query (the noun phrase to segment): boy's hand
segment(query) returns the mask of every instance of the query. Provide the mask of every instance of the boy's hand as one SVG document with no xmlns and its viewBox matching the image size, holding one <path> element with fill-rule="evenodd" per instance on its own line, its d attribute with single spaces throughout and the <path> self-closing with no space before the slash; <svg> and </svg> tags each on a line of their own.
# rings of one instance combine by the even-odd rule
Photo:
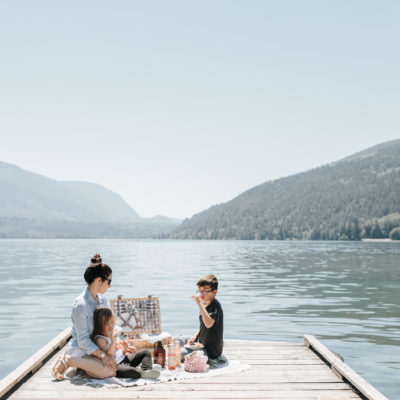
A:
<svg viewBox="0 0 400 400">
<path fill-rule="evenodd" d="M 199 295 L 192 295 L 192 299 L 196 302 L 197 305 L 200 305 L 201 301 L 201 299 Z"/>
<path fill-rule="evenodd" d="M 186 343 L 191 344 L 195 342 L 197 338 L 197 334 L 193 336 L 188 340 L 188 342 Z"/>
</svg>

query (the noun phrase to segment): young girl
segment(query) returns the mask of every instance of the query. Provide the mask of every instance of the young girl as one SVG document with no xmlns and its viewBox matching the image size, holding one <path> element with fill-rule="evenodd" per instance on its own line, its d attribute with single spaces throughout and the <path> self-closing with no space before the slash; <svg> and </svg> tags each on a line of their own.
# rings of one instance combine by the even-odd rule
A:
<svg viewBox="0 0 400 400">
<path fill-rule="evenodd" d="M 97 308 L 94 313 L 94 326 L 91 338 L 94 343 L 109 356 L 113 357 L 117 364 L 116 376 L 120 378 L 131 378 L 136 379 L 140 378 L 149 379 L 156 379 L 160 374 L 159 369 L 153 369 L 151 354 L 148 350 L 144 350 L 137 352 L 135 348 L 128 345 L 127 341 L 122 341 L 118 343 L 118 350 L 116 337 L 118 336 L 119 331 L 114 328 L 115 322 L 115 317 L 111 309 L 107 308 Z M 141 369 L 137 367 L 141 364 Z"/>
</svg>

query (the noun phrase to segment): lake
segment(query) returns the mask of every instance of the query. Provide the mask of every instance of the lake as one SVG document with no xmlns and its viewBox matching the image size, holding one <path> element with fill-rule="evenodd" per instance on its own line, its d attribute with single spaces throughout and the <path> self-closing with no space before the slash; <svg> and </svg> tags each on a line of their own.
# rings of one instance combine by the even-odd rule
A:
<svg viewBox="0 0 400 400">
<path fill-rule="evenodd" d="M 91 256 L 98 252 L 113 270 L 112 286 L 107 293 L 108 300 L 120 294 L 129 297 L 142 297 L 152 294 L 160 297 L 163 330 L 176 334 L 192 335 L 198 328 L 198 309 L 190 297 L 196 289 L 195 283 L 204 273 L 214 273 L 220 281 L 218 297 L 224 309 L 224 334 L 225 338 L 301 342 L 304 334 L 312 334 L 330 349 L 341 354 L 350 366 L 390 399 L 400 400 L 400 243 L 351 242 L 250 241 L 54 240 L 4 239 L 0 241 L 0 378 L 2 378 L 70 324 L 71 303 L 85 287 L 83 274 Z"/>
</svg>

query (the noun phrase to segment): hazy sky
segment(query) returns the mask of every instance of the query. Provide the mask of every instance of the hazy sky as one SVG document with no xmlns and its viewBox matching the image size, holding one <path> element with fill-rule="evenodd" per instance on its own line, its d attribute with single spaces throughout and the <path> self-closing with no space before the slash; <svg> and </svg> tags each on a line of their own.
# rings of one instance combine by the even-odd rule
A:
<svg viewBox="0 0 400 400">
<path fill-rule="evenodd" d="M 257 184 L 334 161 L 375 144 L 400 137 L 400 51 L 400 1 L 335 0 L 214 1 L 117 1 L 48 1 L 1 1 L 0 11 L 0 159 L 55 179 L 97 182 L 120 194 L 142 216 L 165 215 L 183 219 L 214 204 L 226 201 Z"/>
</svg>

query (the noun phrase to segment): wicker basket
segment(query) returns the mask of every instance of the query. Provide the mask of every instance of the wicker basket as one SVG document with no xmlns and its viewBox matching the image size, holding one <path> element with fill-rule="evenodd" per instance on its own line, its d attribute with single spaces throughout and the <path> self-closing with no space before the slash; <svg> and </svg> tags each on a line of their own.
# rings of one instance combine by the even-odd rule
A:
<svg viewBox="0 0 400 400">
<path fill-rule="evenodd" d="M 130 346 L 134 346 L 137 350 L 137 351 L 144 350 L 148 350 L 153 354 L 155 344 L 143 339 L 128 339 L 127 341 Z M 172 337 L 168 337 L 163 339 L 162 338 L 162 343 L 165 347 L 165 345 L 169 345 L 172 343 L 173 339 Z"/>
<path fill-rule="evenodd" d="M 151 295 L 144 298 L 124 298 L 120 294 L 117 299 L 113 299 L 109 302 L 117 318 L 117 324 L 123 328 L 122 333 L 127 339 L 129 345 L 133 346 L 139 351 L 145 349 L 153 351 L 155 344 L 143 339 L 138 338 L 143 333 L 151 335 L 162 333 L 161 324 L 161 318 L 159 298 Z M 168 345 L 172 343 L 173 337 L 162 338 L 163 345 Z"/>
<path fill-rule="evenodd" d="M 130 345 L 136 347 L 137 350 L 150 349 L 154 349 L 155 343 L 152 343 L 144 339 L 129 339 L 127 340 L 129 344 Z M 162 339 L 162 344 L 165 345 L 169 345 L 172 343 L 173 339 L 172 337 L 169 337 Z"/>
<path fill-rule="evenodd" d="M 110 305 L 116 317 L 116 324 L 122 328 L 122 333 L 126 336 L 130 337 L 131 336 L 136 337 L 141 334 L 145 333 L 150 335 L 159 334 L 162 332 L 161 325 L 161 317 L 159 299 L 158 297 L 149 296 L 144 298 L 124 298 L 120 294 L 117 299 L 110 299 Z"/>
</svg>

